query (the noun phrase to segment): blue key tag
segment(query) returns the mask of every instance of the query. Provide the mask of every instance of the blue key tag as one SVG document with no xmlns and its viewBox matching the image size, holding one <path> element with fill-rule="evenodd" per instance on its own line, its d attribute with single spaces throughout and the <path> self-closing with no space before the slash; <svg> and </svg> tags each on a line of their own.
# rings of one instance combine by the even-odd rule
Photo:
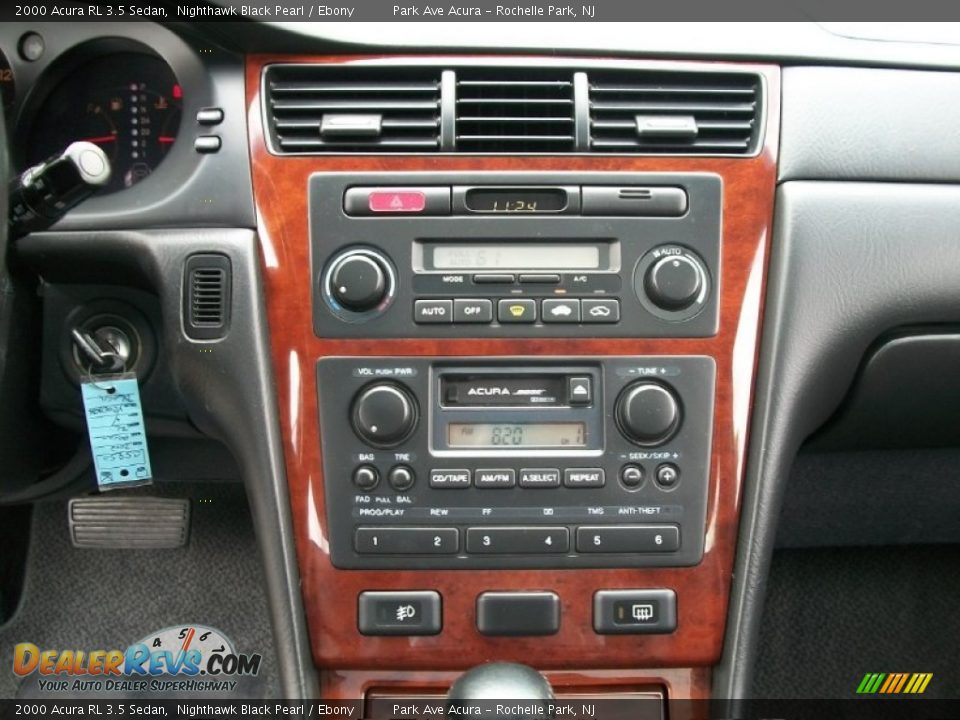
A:
<svg viewBox="0 0 960 720">
<path fill-rule="evenodd" d="M 94 462 L 97 481 L 100 491 L 151 483 L 152 474 L 137 379 L 133 372 L 95 377 L 81 383 L 81 389 L 91 450 Z"/>
</svg>

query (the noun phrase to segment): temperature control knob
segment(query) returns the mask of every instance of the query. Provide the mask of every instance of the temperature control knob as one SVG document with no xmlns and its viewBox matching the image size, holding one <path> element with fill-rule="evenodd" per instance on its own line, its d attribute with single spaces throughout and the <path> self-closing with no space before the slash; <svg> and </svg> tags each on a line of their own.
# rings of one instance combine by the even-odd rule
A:
<svg viewBox="0 0 960 720">
<path fill-rule="evenodd" d="M 352 424 L 357 435 L 371 446 L 384 448 L 393 447 L 404 441 L 416 427 L 418 419 L 418 413 L 416 401 L 409 391 L 401 385 L 390 382 L 379 382 L 366 386 L 355 398 L 352 409 Z"/>
<path fill-rule="evenodd" d="M 616 420 L 620 430 L 630 441 L 642 446 L 654 446 L 662 444 L 669 440 L 679 428 L 682 414 L 679 402 L 672 390 L 658 382 L 648 381 L 637 381 L 626 387 L 617 398 L 616 407 Z"/>
<path fill-rule="evenodd" d="M 329 291 L 332 298 L 345 309 L 354 312 L 365 312 L 375 309 L 384 299 L 388 291 L 388 281 L 387 260 L 378 254 L 367 250 L 354 250 L 346 253 L 336 260 L 332 266 L 329 275 Z"/>
<path fill-rule="evenodd" d="M 703 271 L 697 262 L 688 255 L 664 256 L 649 267 L 644 280 L 644 289 L 648 298 L 657 306 L 666 310 L 677 311 L 691 306 L 697 299 L 703 286 Z"/>
</svg>

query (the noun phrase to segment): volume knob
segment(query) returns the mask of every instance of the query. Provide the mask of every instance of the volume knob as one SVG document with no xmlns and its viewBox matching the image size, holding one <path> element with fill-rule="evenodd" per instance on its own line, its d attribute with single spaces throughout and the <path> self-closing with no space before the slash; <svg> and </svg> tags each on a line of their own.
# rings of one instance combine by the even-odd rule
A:
<svg viewBox="0 0 960 720">
<path fill-rule="evenodd" d="M 415 430 L 418 420 L 418 413 L 416 401 L 409 391 L 399 384 L 388 382 L 379 382 L 368 386 L 361 391 L 354 400 L 351 416 L 353 428 L 357 435 L 371 446 L 384 448 L 393 447 L 403 442 Z"/>
<path fill-rule="evenodd" d="M 681 410 L 679 402 L 672 391 L 660 383 L 649 381 L 637 381 L 624 389 L 617 398 L 616 407 L 616 420 L 619 428 L 625 437 L 636 444 L 644 446 L 655 446 L 667 442 L 679 428 L 681 420 Z"/>
</svg>

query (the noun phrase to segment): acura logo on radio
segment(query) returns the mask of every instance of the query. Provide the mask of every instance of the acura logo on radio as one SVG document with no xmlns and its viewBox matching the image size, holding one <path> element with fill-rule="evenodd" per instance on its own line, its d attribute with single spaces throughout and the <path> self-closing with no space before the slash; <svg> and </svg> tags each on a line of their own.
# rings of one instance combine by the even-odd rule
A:
<svg viewBox="0 0 960 720">
<path fill-rule="evenodd" d="M 543 395 L 547 390 L 543 388 L 521 388 L 513 392 L 508 387 L 492 386 L 479 386 L 470 388 L 467 392 L 467 396 L 538 396 Z"/>
<path fill-rule="evenodd" d="M 475 387 L 468 390 L 468 395 L 475 395 L 496 396 L 505 395 L 509 396 L 511 393 L 508 387 Z"/>
</svg>

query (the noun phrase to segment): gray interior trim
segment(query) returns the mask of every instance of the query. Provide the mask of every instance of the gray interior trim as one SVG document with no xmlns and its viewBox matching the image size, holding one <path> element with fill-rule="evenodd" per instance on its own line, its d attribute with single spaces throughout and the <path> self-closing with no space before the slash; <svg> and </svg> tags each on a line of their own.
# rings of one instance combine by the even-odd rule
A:
<svg viewBox="0 0 960 720">
<path fill-rule="evenodd" d="M 307 49 L 317 52 L 333 49 L 348 53 L 483 51 L 504 54 L 526 52 L 556 53 L 559 48 L 572 54 L 740 60 L 767 60 L 809 64 L 835 63 L 879 66 L 960 67 L 960 56 L 955 45 L 930 42 L 883 40 L 849 37 L 839 34 L 832 23 L 809 22 L 810 9 L 798 6 L 780 8 L 793 22 L 729 22 L 736 19 L 751 20 L 771 13 L 769 5 L 714 5 L 715 17 L 699 14 L 703 22 L 650 22 L 651 14 L 688 18 L 691 8 L 678 9 L 667 6 L 635 6 L 636 19 L 644 22 L 421 22 L 321 22 L 215 23 L 211 25 L 232 25 L 231 36 L 251 49 L 295 52 Z M 634 9 L 622 3 L 617 11 L 623 13 Z M 240 3 L 221 1 L 223 5 Z"/>
<path fill-rule="evenodd" d="M 960 135 L 955 131 L 960 122 L 960 73 L 931 72 L 824 67 L 796 67 L 783 70 L 781 155 L 779 167 L 780 181 L 817 179 L 946 182 L 960 181 Z"/>
<path fill-rule="evenodd" d="M 714 676 L 714 695 L 724 698 L 747 697 L 759 633 L 767 574 L 774 545 L 777 522 L 791 465 L 802 441 L 826 420 L 842 400 L 865 352 L 876 338 L 889 329 L 905 325 L 956 321 L 960 316 L 960 186 L 790 182 L 779 188 L 765 313 L 739 538 L 724 652 Z"/>
<path fill-rule="evenodd" d="M 21 256 L 51 281 L 134 282 L 153 290 L 160 298 L 163 321 L 161 332 L 175 381 L 193 422 L 205 433 L 223 441 L 235 456 L 247 489 L 257 538 L 263 558 L 269 604 L 284 697 L 307 698 L 317 695 L 317 682 L 309 648 L 293 536 L 278 413 L 261 282 L 258 239 L 254 231 L 198 229 L 177 231 L 48 232 L 29 236 L 17 244 Z M 183 334 L 181 316 L 183 266 L 188 255 L 214 250 L 229 256 L 233 267 L 232 323 L 229 334 L 220 341 L 192 341 Z M 200 348 L 214 350 L 201 354 Z"/>
</svg>

